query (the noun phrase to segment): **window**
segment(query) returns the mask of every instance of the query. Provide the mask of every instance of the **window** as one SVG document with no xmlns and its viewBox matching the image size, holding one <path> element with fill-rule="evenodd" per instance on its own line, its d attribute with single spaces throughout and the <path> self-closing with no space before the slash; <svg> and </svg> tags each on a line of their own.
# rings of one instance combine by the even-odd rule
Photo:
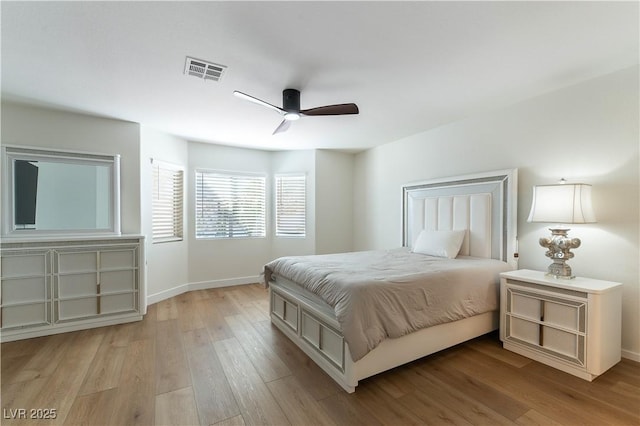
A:
<svg viewBox="0 0 640 426">
<path fill-rule="evenodd" d="M 306 179 L 305 175 L 283 175 L 275 177 L 276 191 L 275 189 L 276 205 L 276 237 L 305 237 L 306 233 Z"/>
<path fill-rule="evenodd" d="M 263 176 L 247 174 L 219 172 L 196 171 L 196 238 L 239 238 L 266 237 L 266 178 Z"/>
<path fill-rule="evenodd" d="M 180 167 L 152 160 L 153 162 L 153 191 L 152 214 L 152 237 L 153 243 L 172 241 L 178 241 L 183 239 L 183 171 Z"/>
</svg>

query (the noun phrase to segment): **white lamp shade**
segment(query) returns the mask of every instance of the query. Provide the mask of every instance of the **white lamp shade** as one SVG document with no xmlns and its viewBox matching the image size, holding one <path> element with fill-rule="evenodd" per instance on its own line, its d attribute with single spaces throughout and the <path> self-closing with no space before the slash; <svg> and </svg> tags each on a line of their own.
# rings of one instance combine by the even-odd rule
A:
<svg viewBox="0 0 640 426">
<path fill-rule="evenodd" d="M 545 222 L 563 224 L 590 223 L 596 222 L 595 214 L 593 210 L 591 198 L 591 185 L 583 184 L 559 184 L 555 185 L 544 185 L 534 186 L 533 199 L 530 213 L 528 218 L 528 222 Z"/>
</svg>

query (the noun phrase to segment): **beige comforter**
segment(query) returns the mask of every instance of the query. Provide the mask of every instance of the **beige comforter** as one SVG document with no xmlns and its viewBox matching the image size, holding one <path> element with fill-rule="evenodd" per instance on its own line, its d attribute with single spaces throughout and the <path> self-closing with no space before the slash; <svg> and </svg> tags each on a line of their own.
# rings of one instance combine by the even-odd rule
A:
<svg viewBox="0 0 640 426">
<path fill-rule="evenodd" d="M 333 308 L 354 361 L 359 360 L 386 338 L 399 337 L 419 329 L 472 316 L 498 309 L 498 293 L 499 273 L 513 269 L 506 263 L 498 260 L 467 257 L 448 259 L 416 254 L 403 248 L 393 250 L 360 252 L 326 255 L 282 257 L 265 265 L 265 277 L 268 285 L 272 274 L 284 277 L 299 284 L 320 297 Z"/>
</svg>

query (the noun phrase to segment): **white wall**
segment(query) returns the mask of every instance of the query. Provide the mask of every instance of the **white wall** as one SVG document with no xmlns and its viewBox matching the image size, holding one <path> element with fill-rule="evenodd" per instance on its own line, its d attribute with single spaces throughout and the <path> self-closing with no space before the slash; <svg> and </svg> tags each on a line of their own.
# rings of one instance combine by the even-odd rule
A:
<svg viewBox="0 0 640 426">
<path fill-rule="evenodd" d="M 639 183 L 639 67 L 633 67 L 529 100 L 502 110 L 490 112 L 390 143 L 356 155 L 354 174 L 354 249 L 393 248 L 401 244 L 401 184 L 413 181 L 515 167 L 519 169 L 518 226 L 519 231 L 520 267 L 545 271 L 549 262 L 537 239 L 548 234 L 545 224 L 527 223 L 533 185 L 554 183 L 563 177 L 570 181 L 593 184 L 593 198 L 598 224 L 574 225 L 570 236 L 582 238 L 582 246 L 574 251 L 576 257 L 570 263 L 576 275 L 624 283 L 622 316 L 623 320 L 622 345 L 625 356 L 640 360 Z"/>
<path fill-rule="evenodd" d="M 147 280 L 147 290 L 148 300 L 152 303 L 172 296 L 188 290 L 188 238 L 191 228 L 191 222 L 183 218 L 183 240 L 159 243 L 152 243 L 152 166 L 151 159 L 184 167 L 184 175 L 185 187 L 188 187 L 191 176 L 187 169 L 188 165 L 188 153 L 187 144 L 185 140 L 162 133 L 146 126 L 141 126 L 141 162 L 140 166 L 141 180 L 142 228 L 146 238 Z M 185 192 L 183 212 L 187 211 L 186 196 Z"/>
<path fill-rule="evenodd" d="M 56 110 L 7 102 L 2 102 L 1 143 L 5 145 L 27 146 L 113 155 L 121 154 L 121 221 L 122 233 L 138 235 L 141 231 L 140 184 L 139 164 L 140 160 L 140 124 Z"/>
<path fill-rule="evenodd" d="M 316 254 L 322 254 L 353 251 L 353 194 L 354 190 L 353 179 L 354 155 L 334 151 L 318 150 L 316 154 L 316 188 L 315 192 L 316 200 Z"/>
<path fill-rule="evenodd" d="M 203 239 L 195 239 L 195 230 L 193 226 L 188 235 L 189 254 L 188 267 L 190 283 L 195 286 L 213 286 L 239 283 L 256 282 L 266 262 L 270 260 L 271 238 Z M 237 148 L 194 142 L 190 142 L 188 146 L 189 168 L 188 166 L 189 181 L 187 194 L 188 206 L 187 211 L 189 223 L 195 218 L 195 183 L 193 177 L 197 169 L 259 173 L 269 176 L 271 169 L 271 156 L 269 152 L 257 150 Z M 268 228 L 267 235 L 271 232 Z"/>
</svg>

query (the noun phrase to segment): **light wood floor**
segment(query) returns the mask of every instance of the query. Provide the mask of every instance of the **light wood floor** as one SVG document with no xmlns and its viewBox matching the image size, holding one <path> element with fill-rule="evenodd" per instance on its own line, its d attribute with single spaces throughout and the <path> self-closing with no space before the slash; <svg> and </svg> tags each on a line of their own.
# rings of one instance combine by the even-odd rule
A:
<svg viewBox="0 0 640 426">
<path fill-rule="evenodd" d="M 134 323 L 2 344 L 2 424 L 33 424 L 184 425 L 314 424 L 343 425 L 468 424 L 571 425 L 640 425 L 640 364 L 624 360 L 592 383 L 587 382 L 502 349 L 496 334 L 485 336 L 363 381 L 353 395 L 345 393 L 299 350 L 269 323 L 267 292 L 259 284 L 190 292 L 151 306 L 143 321 Z M 56 409 L 55 421 L 10 419 L 17 409 L 50 409 Z"/>
</svg>

